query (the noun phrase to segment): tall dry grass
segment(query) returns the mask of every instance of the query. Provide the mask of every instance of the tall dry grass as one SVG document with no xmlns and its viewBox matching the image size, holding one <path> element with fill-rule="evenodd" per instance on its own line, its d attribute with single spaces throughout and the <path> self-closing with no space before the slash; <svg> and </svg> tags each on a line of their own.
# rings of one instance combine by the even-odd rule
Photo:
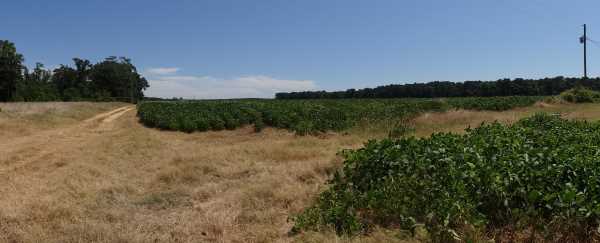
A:
<svg viewBox="0 0 600 243">
<path fill-rule="evenodd" d="M 108 111 L 120 106 L 124 106 L 124 103 L 112 102 L 101 103 L 83 102 L 16 102 L 4 103 L 0 102 L 0 139 L 7 139 L 11 137 L 30 135 L 43 130 L 51 129 L 74 124 L 92 116 L 98 113 Z"/>
</svg>

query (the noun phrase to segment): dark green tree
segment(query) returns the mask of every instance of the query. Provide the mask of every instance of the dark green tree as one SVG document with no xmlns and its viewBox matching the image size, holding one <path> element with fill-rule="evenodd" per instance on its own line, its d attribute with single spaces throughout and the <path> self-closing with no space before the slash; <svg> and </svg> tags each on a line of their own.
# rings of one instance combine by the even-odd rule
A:
<svg viewBox="0 0 600 243">
<path fill-rule="evenodd" d="M 23 77 L 17 84 L 17 91 L 14 100 L 19 101 L 52 101 L 59 100 L 60 98 L 56 89 L 55 85 L 51 82 L 52 76 L 52 72 L 44 68 L 43 64 L 39 63 L 36 63 L 36 67 L 34 69 L 31 73 L 25 67 Z"/>
<path fill-rule="evenodd" d="M 427 83 L 395 84 L 355 90 L 351 89 L 344 91 L 307 91 L 284 93 L 276 93 L 276 99 L 315 99 L 328 98 L 332 99 L 343 98 L 424 98 L 447 97 L 479 97 L 502 96 L 541 96 L 556 95 L 564 91 L 577 86 L 582 86 L 594 90 L 600 90 L 600 78 L 567 78 L 560 76 L 559 77 L 539 79 L 502 79 L 495 81 L 467 81 L 461 82 L 435 81 Z"/>
<path fill-rule="evenodd" d="M 75 67 L 76 77 L 74 85 L 78 90 L 82 97 L 90 98 L 94 96 L 92 88 L 90 77 L 91 71 L 93 66 L 90 61 L 85 59 L 73 58 L 73 63 L 74 61 Z"/>
<path fill-rule="evenodd" d="M 64 65 L 59 66 L 61 67 L 56 68 L 53 72 L 52 82 L 55 86 L 59 95 L 63 101 L 69 101 L 80 100 L 82 97 L 81 93 L 75 84 L 77 79 L 77 71 L 71 67 Z"/>
<path fill-rule="evenodd" d="M 92 99 L 95 95 L 90 77 L 91 71 L 93 66 L 89 60 L 73 58 L 75 68 L 66 65 L 62 65 L 58 68 L 54 70 L 53 82 L 55 85 L 63 101 L 71 101 L 87 99 Z"/>
<path fill-rule="evenodd" d="M 16 89 L 17 82 L 22 78 L 23 68 L 22 64 L 24 60 L 23 56 L 17 52 L 14 44 L 7 40 L 0 40 L 0 101 L 9 101 L 14 97 Z"/>
<path fill-rule="evenodd" d="M 114 98 L 135 102 L 143 98 L 143 91 L 149 86 L 147 80 L 138 73 L 136 67 L 132 64 L 130 59 L 123 57 L 116 57 L 112 56 L 99 63 L 93 65 L 90 77 L 94 86 L 95 93 L 100 95 L 104 94 Z"/>
</svg>

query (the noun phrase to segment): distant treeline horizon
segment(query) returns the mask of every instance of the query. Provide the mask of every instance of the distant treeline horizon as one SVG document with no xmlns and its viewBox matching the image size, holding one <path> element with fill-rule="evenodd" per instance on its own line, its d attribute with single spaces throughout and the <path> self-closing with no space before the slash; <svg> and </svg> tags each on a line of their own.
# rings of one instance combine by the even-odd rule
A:
<svg viewBox="0 0 600 243">
<path fill-rule="evenodd" d="M 276 93 L 275 99 L 329 99 L 352 98 L 430 98 L 453 97 L 481 97 L 504 96 L 544 96 L 557 95 L 564 91 L 578 86 L 582 86 L 594 90 L 600 90 L 600 77 L 590 78 L 573 78 L 558 76 L 557 77 L 538 79 L 524 79 L 520 78 L 512 79 L 501 79 L 494 81 L 467 81 L 461 82 L 439 81 L 435 81 L 424 83 L 400 84 L 393 84 L 361 89 L 348 89 L 344 91 L 316 91 L 284 92 Z"/>
<path fill-rule="evenodd" d="M 123 57 L 110 56 L 94 64 L 87 59 L 73 58 L 74 66 L 62 65 L 52 70 L 46 69 L 42 63 L 36 63 L 34 70 L 29 70 L 24 64 L 24 58 L 22 54 L 18 53 L 15 44 L 7 40 L 0 40 L 0 102 L 13 101 L 123 101 L 135 103 L 144 97 L 143 91 L 149 87 L 148 81 L 139 74 L 129 58 Z"/>
</svg>

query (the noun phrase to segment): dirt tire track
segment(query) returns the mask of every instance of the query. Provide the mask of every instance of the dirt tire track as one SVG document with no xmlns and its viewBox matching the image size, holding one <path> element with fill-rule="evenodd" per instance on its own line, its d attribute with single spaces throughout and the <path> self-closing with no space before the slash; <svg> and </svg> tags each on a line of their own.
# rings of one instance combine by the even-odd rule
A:
<svg viewBox="0 0 600 243">
<path fill-rule="evenodd" d="M 135 109 L 135 106 L 126 106 L 111 111 L 99 114 L 80 123 L 70 127 L 46 131 L 35 135 L 19 138 L 7 143 L 0 144 L 0 165 L 5 165 L 0 168 L 0 176 L 5 176 L 9 174 L 25 168 L 51 154 L 71 148 L 75 144 L 81 144 L 95 136 L 113 129 L 114 121 L 124 114 Z"/>
<path fill-rule="evenodd" d="M 124 106 L 111 111 L 102 113 L 95 116 L 91 118 L 87 119 L 82 122 L 84 124 L 96 121 L 101 121 L 109 117 L 121 112 L 125 110 L 130 110 L 134 108 L 135 107 L 129 106 Z"/>
</svg>

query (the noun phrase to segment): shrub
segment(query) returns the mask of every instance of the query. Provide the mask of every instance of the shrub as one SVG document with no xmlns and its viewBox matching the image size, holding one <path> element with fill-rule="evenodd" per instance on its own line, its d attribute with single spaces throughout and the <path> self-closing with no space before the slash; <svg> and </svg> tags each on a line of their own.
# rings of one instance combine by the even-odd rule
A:
<svg viewBox="0 0 600 243">
<path fill-rule="evenodd" d="M 178 122 L 180 122 L 179 127 L 180 130 L 185 132 L 190 133 L 198 129 L 197 128 L 195 121 L 190 119 L 182 119 Z"/>
<path fill-rule="evenodd" d="M 221 119 L 220 118 L 217 118 L 210 120 L 211 125 L 211 129 L 217 131 L 222 130 L 226 128 L 225 122 Z"/>
<path fill-rule="evenodd" d="M 204 118 L 199 118 L 196 122 L 196 128 L 197 130 L 203 132 L 201 131 L 206 131 L 210 129 L 210 125 L 208 121 Z"/>
<path fill-rule="evenodd" d="M 600 220 L 600 123 L 565 120 L 553 115 L 538 114 L 512 125 L 503 125 L 499 123 L 484 124 L 474 129 L 467 129 L 466 134 L 437 133 L 427 138 L 408 137 L 396 140 L 388 139 L 367 142 L 363 148 L 341 152 L 345 159 L 343 167 L 329 182 L 329 189 L 322 193 L 314 205 L 296 217 L 294 231 L 315 230 L 331 227 L 341 234 L 352 234 L 366 232 L 374 225 L 387 226 L 398 226 L 408 229 L 418 224 L 425 224 L 435 239 L 449 239 L 467 225 L 486 231 L 507 226 L 524 227 L 533 226 L 539 228 L 552 238 L 567 234 L 575 234 L 589 241 Z"/>
<path fill-rule="evenodd" d="M 591 90 L 583 87 L 575 87 L 577 88 L 570 89 L 561 93 L 560 96 L 563 100 L 574 103 L 588 103 L 597 102 L 600 98 L 600 92 Z"/>
</svg>

